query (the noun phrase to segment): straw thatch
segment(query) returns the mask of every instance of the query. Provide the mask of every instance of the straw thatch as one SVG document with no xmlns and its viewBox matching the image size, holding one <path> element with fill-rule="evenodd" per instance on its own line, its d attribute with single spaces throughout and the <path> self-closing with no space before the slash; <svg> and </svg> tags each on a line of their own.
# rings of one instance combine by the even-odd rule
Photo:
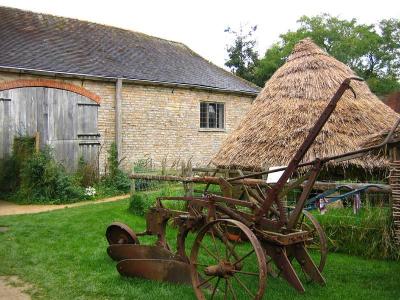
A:
<svg viewBox="0 0 400 300">
<path fill-rule="evenodd" d="M 217 166 L 227 168 L 238 168 L 248 170 L 261 170 L 267 167 L 287 165 L 301 144 L 319 116 L 344 79 L 356 75 L 349 67 L 330 56 L 309 39 L 305 39 L 296 44 L 292 53 L 285 64 L 275 72 L 256 99 L 250 110 L 243 119 L 240 124 L 225 141 L 219 151 L 211 161 Z M 308 161 L 316 158 L 339 154 L 358 149 L 363 140 L 367 136 L 390 128 L 397 118 L 398 114 L 381 102 L 369 89 L 365 82 L 351 82 L 357 96 L 355 100 L 351 91 L 347 90 L 342 97 L 336 109 L 307 153 L 303 161 Z M 387 162 L 381 157 L 369 157 L 340 163 L 344 168 L 351 164 L 369 170 L 386 166 Z"/>
<path fill-rule="evenodd" d="M 379 145 L 380 144 L 385 141 L 390 131 L 391 130 L 387 129 L 386 130 L 379 132 L 376 133 L 366 137 L 361 144 L 363 148 L 365 148 Z M 392 141 L 400 141 L 400 128 L 397 128 L 393 133 L 389 142 Z"/>
</svg>

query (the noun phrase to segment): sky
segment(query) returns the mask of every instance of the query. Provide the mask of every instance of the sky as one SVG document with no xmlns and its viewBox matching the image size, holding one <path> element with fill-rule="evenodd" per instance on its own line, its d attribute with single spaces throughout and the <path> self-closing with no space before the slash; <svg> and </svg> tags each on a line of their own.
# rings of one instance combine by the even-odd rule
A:
<svg viewBox="0 0 400 300">
<path fill-rule="evenodd" d="M 244 0 L 239 1 L 235 0 L 166 0 L 162 1 L 148 0 L 143 1 L 127 0 L 0 0 L 0 5 L 12 7 L 95 22 L 141 32 L 158 37 L 183 43 L 205 58 L 222 67 L 227 59 L 226 46 L 233 38 L 223 31 L 229 26 L 234 29 L 238 29 L 242 25 L 258 25 L 255 37 L 258 41 L 257 50 L 262 56 L 270 45 L 279 40 L 279 35 L 286 32 L 297 28 L 297 21 L 302 15 L 313 16 L 326 13 L 345 19 L 356 18 L 360 23 L 373 24 L 384 18 L 400 18 L 400 0 L 352 0 L 316 0 L 276 0 L 272 1 Z"/>
</svg>

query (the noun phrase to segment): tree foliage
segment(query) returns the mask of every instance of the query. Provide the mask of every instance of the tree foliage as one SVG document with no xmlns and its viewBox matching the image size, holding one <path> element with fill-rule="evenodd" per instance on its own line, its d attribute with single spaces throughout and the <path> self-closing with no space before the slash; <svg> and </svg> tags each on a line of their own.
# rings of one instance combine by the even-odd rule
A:
<svg viewBox="0 0 400 300">
<path fill-rule="evenodd" d="M 246 30 L 241 25 L 239 31 L 236 31 L 229 27 L 224 31 L 229 33 L 234 36 L 233 44 L 227 47 L 228 57 L 229 57 L 225 64 L 226 66 L 230 68 L 231 72 L 238 76 L 250 81 L 255 81 L 254 70 L 258 62 L 258 53 L 255 49 L 256 43 L 254 36 L 255 31 L 257 30 L 257 26 L 253 26 Z"/>
<path fill-rule="evenodd" d="M 308 37 L 330 54 L 350 67 L 360 76 L 366 79 L 372 91 L 378 94 L 387 94 L 400 88 L 400 19 L 383 19 L 377 25 L 359 24 L 356 19 L 348 20 L 343 20 L 327 14 L 311 17 L 303 16 L 298 20 L 299 26 L 297 30 L 287 32 L 281 35 L 279 40 L 270 47 L 262 58 L 253 60 L 254 64 L 251 69 L 252 77 L 242 77 L 249 80 L 261 87 L 285 61 L 291 52 L 295 44 L 302 39 Z M 254 48 L 255 42 L 247 45 Z M 236 74 L 241 76 L 241 72 Z"/>
</svg>

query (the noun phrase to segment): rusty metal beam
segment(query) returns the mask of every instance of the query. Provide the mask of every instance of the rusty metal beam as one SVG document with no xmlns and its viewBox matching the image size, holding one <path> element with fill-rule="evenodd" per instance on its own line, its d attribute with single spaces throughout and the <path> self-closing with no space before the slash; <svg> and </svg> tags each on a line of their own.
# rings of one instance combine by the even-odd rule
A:
<svg viewBox="0 0 400 300">
<path fill-rule="evenodd" d="M 161 181 L 184 182 L 204 183 L 208 183 L 212 184 L 219 185 L 219 181 L 218 177 L 191 177 L 169 176 L 150 175 L 144 174 L 131 174 L 130 177 L 132 179 L 139 179 Z M 391 193 L 391 186 L 386 184 L 364 183 L 350 183 L 332 182 L 328 182 L 316 181 L 314 185 L 314 189 L 323 190 L 333 189 L 334 188 L 345 185 L 353 189 L 357 189 L 362 187 L 366 185 L 373 185 L 368 190 L 368 192 L 372 192 Z M 238 184 L 242 184 L 248 186 L 252 186 L 271 187 L 275 184 L 267 184 L 265 180 L 261 179 L 256 179 L 249 178 L 237 180 L 233 182 L 228 179 L 231 183 Z M 299 186 L 302 187 L 307 186 L 307 181 L 305 181 Z"/>
<path fill-rule="evenodd" d="M 308 199 L 311 191 L 318 176 L 321 169 L 322 165 L 321 163 L 317 163 L 312 170 L 311 174 L 296 204 L 295 208 L 291 214 L 288 221 L 287 228 L 290 229 L 296 228 L 295 227 L 302 213 L 305 204 L 307 199 Z"/>
</svg>

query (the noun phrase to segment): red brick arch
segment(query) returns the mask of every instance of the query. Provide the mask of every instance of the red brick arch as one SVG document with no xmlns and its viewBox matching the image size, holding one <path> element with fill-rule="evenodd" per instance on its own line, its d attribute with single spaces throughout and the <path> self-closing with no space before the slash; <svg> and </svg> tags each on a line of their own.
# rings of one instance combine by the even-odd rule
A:
<svg viewBox="0 0 400 300">
<path fill-rule="evenodd" d="M 20 79 L 18 80 L 2 82 L 0 84 L 0 91 L 11 89 L 27 87 L 45 87 L 58 89 L 70 91 L 79 94 L 88 98 L 94 101 L 99 104 L 101 99 L 98 95 L 80 86 L 75 85 L 68 83 L 63 82 L 54 80 L 42 79 Z"/>
</svg>

